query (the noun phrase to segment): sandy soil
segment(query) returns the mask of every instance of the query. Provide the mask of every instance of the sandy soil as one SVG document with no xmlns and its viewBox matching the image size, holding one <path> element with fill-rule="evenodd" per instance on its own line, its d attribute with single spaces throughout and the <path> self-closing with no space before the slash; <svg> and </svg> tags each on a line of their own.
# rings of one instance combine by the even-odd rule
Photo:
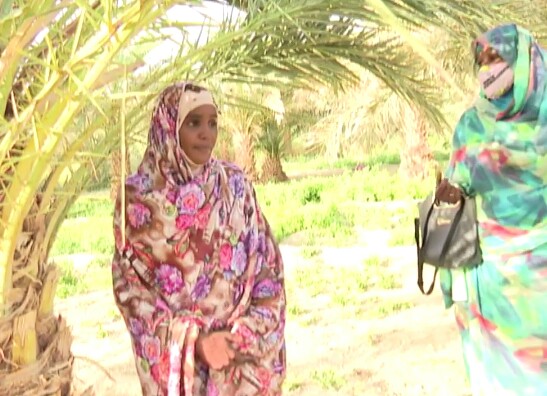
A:
<svg viewBox="0 0 547 396">
<path fill-rule="evenodd" d="M 402 297 L 414 304 L 412 308 L 378 319 L 338 318 L 334 312 L 321 311 L 322 320 L 316 324 L 304 325 L 294 321 L 287 324 L 288 374 L 285 394 L 295 396 L 309 395 L 410 396 L 418 395 L 439 396 L 462 396 L 470 394 L 465 379 L 459 340 L 451 312 L 444 310 L 438 291 L 433 297 L 422 297 L 415 284 L 414 250 L 410 248 L 393 248 L 382 252 L 389 255 L 392 269 L 399 275 L 403 288 L 381 291 L 369 304 L 380 304 L 385 299 Z M 110 289 L 58 301 L 57 310 L 72 325 L 74 337 L 73 352 L 75 356 L 75 384 L 81 389 L 91 387 L 97 395 L 121 396 L 139 395 L 140 391 L 133 362 L 128 334 L 114 304 Z M 369 248 L 350 248 L 340 249 L 328 248 L 322 252 L 324 262 L 332 260 L 350 265 L 374 253 Z M 287 276 L 304 260 L 297 247 L 284 245 L 282 249 L 284 254 Z"/>
</svg>

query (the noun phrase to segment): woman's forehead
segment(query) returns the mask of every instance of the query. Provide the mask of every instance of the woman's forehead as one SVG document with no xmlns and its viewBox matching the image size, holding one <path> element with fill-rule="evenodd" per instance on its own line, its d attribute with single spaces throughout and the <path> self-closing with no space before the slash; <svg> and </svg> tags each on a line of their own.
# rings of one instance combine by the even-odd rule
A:
<svg viewBox="0 0 547 396">
<path fill-rule="evenodd" d="M 208 117 L 217 116 L 217 110 L 215 106 L 208 104 L 197 107 L 188 113 L 188 116 L 195 116 L 204 117 L 204 116 Z"/>
</svg>

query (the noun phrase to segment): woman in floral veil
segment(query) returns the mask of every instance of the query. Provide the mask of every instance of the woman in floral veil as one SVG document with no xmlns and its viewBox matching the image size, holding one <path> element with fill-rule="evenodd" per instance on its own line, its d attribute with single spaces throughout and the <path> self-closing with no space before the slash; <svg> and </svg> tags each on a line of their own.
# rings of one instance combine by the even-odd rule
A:
<svg viewBox="0 0 547 396">
<path fill-rule="evenodd" d="M 217 138 L 217 108 L 211 94 L 206 89 L 187 83 L 172 85 L 163 91 L 153 112 L 149 133 L 148 145 L 137 173 L 127 178 L 125 185 L 125 202 L 117 201 L 114 222 L 116 249 L 112 267 L 115 298 L 131 336 L 137 371 L 144 395 L 192 396 L 197 395 L 280 395 L 285 372 L 285 296 L 282 258 L 269 226 L 258 205 L 253 187 L 238 167 L 211 157 Z"/>
</svg>

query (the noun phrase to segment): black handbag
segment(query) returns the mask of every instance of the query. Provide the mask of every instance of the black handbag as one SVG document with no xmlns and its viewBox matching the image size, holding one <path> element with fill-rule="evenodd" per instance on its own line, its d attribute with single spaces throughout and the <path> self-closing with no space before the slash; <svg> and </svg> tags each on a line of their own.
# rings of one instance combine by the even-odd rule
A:
<svg viewBox="0 0 547 396">
<path fill-rule="evenodd" d="M 473 197 L 463 197 L 457 205 L 438 205 L 434 200 L 434 194 L 430 194 L 419 206 L 419 218 L 415 218 L 415 238 L 417 249 L 418 279 L 418 286 L 423 294 L 430 295 L 433 291 L 439 268 L 453 269 L 478 266 L 482 263 L 482 257 L 478 229 L 476 203 Z M 423 286 L 423 273 L 424 263 L 435 267 L 432 283 L 426 293 Z"/>
</svg>

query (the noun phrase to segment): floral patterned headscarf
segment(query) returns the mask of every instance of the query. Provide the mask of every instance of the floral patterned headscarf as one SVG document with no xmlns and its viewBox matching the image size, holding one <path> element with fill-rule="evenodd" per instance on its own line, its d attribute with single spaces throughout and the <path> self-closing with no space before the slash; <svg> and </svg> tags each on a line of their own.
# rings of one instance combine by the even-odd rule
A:
<svg viewBox="0 0 547 396">
<path fill-rule="evenodd" d="M 259 384 L 266 378 L 273 384 L 274 378 L 281 378 L 284 371 L 284 319 L 285 299 L 281 256 L 268 224 L 259 209 L 254 190 L 240 169 L 233 165 L 211 158 L 196 175 L 192 170 L 192 165 L 180 146 L 178 131 L 187 114 L 203 104 L 215 104 L 209 92 L 190 84 L 176 84 L 163 91 L 153 112 L 147 149 L 137 172 L 126 179 L 124 205 L 118 198 L 114 222 L 116 249 L 113 265 L 114 292 L 117 304 L 131 333 L 141 384 L 149 383 L 154 393 L 173 395 L 194 395 L 195 381 L 194 345 L 200 331 L 226 329 L 239 334 L 245 343 L 238 348 L 254 358 L 243 360 L 259 362 L 269 368 L 258 372 L 248 364 L 239 370 Z M 230 392 L 212 380 L 202 379 L 211 387 Z M 150 349 L 150 340 L 161 340 L 161 346 Z M 184 390 L 181 394 L 181 375 Z"/>
</svg>

